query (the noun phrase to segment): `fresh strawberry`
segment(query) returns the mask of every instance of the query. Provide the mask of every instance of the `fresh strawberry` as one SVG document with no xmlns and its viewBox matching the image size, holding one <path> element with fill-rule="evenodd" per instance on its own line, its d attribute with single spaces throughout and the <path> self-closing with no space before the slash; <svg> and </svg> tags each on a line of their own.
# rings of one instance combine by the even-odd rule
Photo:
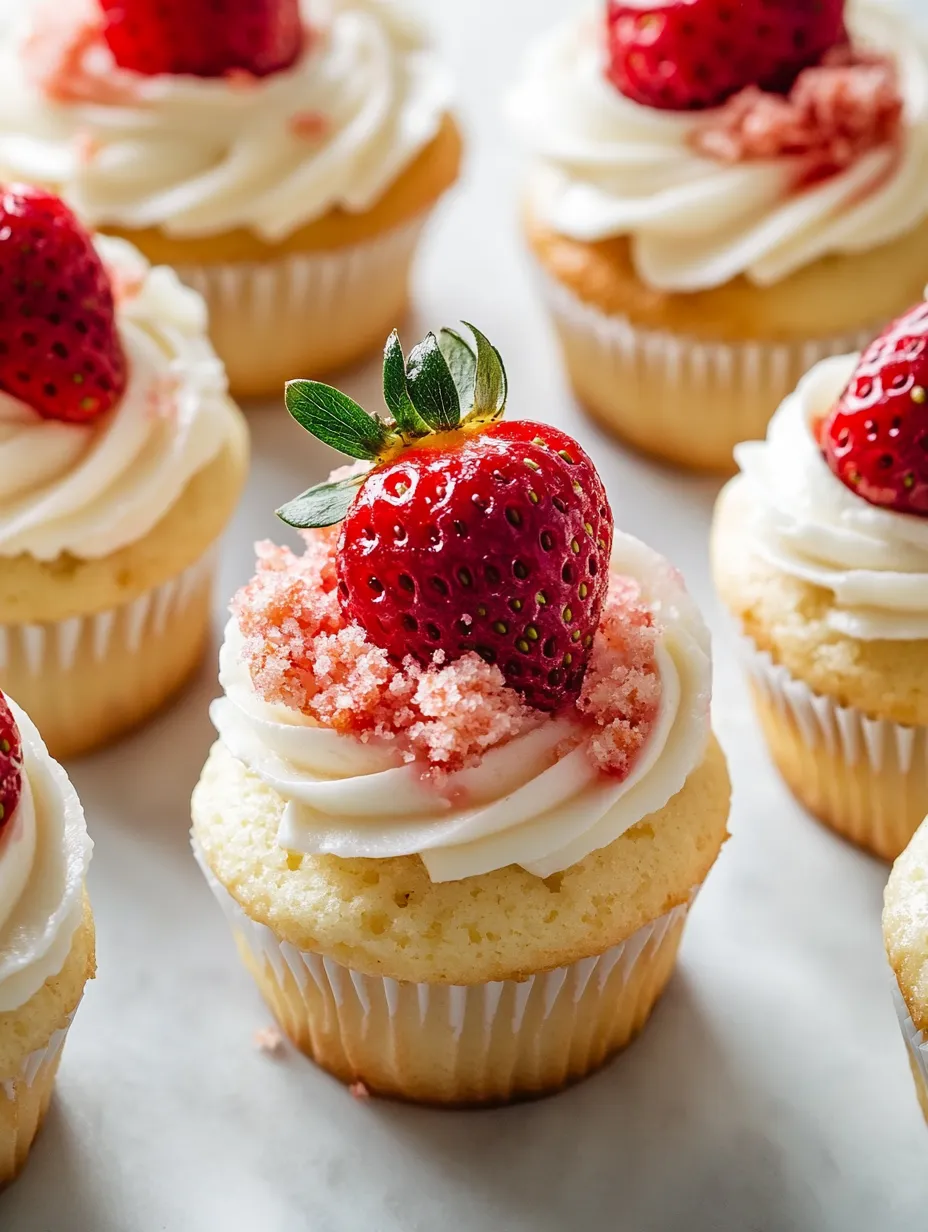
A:
<svg viewBox="0 0 928 1232">
<path fill-rule="evenodd" d="M 831 471 L 849 488 L 870 503 L 901 512 L 928 516 L 928 303 L 921 303 L 888 326 L 863 354 L 846 389 L 819 429 L 821 446 Z"/>
<path fill-rule="evenodd" d="M 287 386 L 287 409 L 304 427 L 345 453 L 374 461 L 372 470 L 315 487 L 277 512 L 289 524 L 304 527 L 342 524 L 338 552 L 338 592 L 344 614 L 399 661 L 409 654 L 427 664 L 440 651 L 449 660 L 472 650 L 500 668 L 505 680 L 536 708 L 552 711 L 579 694 L 608 584 L 613 522 L 605 490 L 591 461 L 573 439 L 553 427 L 525 421 L 497 423 L 505 408 L 506 378 L 499 355 L 480 332 L 470 327 L 477 344 L 476 353 L 452 330 L 429 336 L 405 359 L 395 333 L 386 345 L 383 395 L 393 415 L 392 424 L 373 418 L 344 395 L 316 382 L 294 381 Z"/>
<path fill-rule="evenodd" d="M 622 94 L 647 106 L 675 111 L 714 107 L 750 84 L 775 92 L 787 92 L 801 70 L 819 61 L 828 49 L 846 41 L 843 0 L 670 0 L 636 3 L 626 0 L 607 0 L 608 77 Z"/>
<path fill-rule="evenodd" d="M 0 833 L 13 815 L 18 804 L 22 793 L 22 746 L 20 733 L 8 701 L 0 691 Z"/>
<path fill-rule="evenodd" d="M 114 302 L 109 277 L 88 234 L 58 197 L 33 187 L 13 185 L 0 189 L 0 388 L 30 405 L 44 417 L 83 424 L 108 411 L 121 397 L 126 381 L 126 362 L 115 323 Z"/>
<path fill-rule="evenodd" d="M 290 67 L 301 54 L 304 36 L 299 0 L 98 0 L 104 15 L 103 35 L 120 67 L 146 75 L 167 74 L 190 74 L 201 77 L 215 77 L 239 71 L 259 78 Z"/>
</svg>

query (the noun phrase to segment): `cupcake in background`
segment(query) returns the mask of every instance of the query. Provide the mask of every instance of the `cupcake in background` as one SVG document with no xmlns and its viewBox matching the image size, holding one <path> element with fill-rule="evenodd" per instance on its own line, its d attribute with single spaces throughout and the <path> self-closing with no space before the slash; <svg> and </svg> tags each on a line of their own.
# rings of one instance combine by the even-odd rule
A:
<svg viewBox="0 0 928 1232">
<path fill-rule="evenodd" d="M 94 922 L 84 883 L 92 849 L 81 804 L 63 769 L 50 756 L 36 728 L 19 708 L 0 693 L 0 1188 L 14 1179 L 23 1166 L 49 1104 L 67 1032 L 95 967 Z"/>
<path fill-rule="evenodd" d="M 814 367 L 776 413 L 765 441 L 739 445 L 735 454 L 742 473 L 723 489 L 716 511 L 712 546 L 714 575 L 722 598 L 738 624 L 754 699 L 773 757 L 796 796 L 823 822 L 886 860 L 898 857 L 928 810 L 928 304 L 922 303 L 891 324 L 862 354 L 829 359 Z"/>
<path fill-rule="evenodd" d="M 208 301 L 212 338 L 237 396 L 278 394 L 286 377 L 296 372 L 312 375 L 350 362 L 377 346 L 407 304 L 409 267 L 425 220 L 458 173 L 461 137 L 449 112 L 449 78 L 406 0 L 201 0 L 66 0 L 31 11 L 3 39 L 0 62 L 0 175 L 43 183 L 61 193 L 90 226 L 132 241 L 153 263 L 170 265 Z"/>
<path fill-rule="evenodd" d="M 138 252 L 121 239 L 91 239 L 60 200 L 38 189 L 14 186 L 0 189 L 0 581 L 0 684 L 25 704 L 57 758 L 81 753 L 117 735 L 150 714 L 185 681 L 199 661 L 208 631 L 215 547 L 243 488 L 247 464 L 247 432 L 243 418 L 228 396 L 224 370 L 207 339 L 204 303 L 166 268 L 152 268 Z"/>
<path fill-rule="evenodd" d="M 894 977 L 893 994 L 918 1098 L 924 1116 L 928 1121 L 928 822 L 920 826 L 903 854 L 896 860 L 886 887 L 883 916 L 883 933 L 887 954 Z"/>
<path fill-rule="evenodd" d="M 375 419 L 341 393 L 311 381 L 289 383 L 290 413 L 307 429 L 359 461 L 278 511 L 304 534 L 303 552 L 260 543 L 257 576 L 235 599 L 221 657 L 222 697 L 211 710 L 219 735 L 193 797 L 193 848 L 231 924 L 243 958 L 288 1037 L 329 1072 L 381 1094 L 439 1104 L 491 1103 L 545 1094 L 585 1076 L 638 1034 L 670 976 L 689 908 L 725 841 L 730 789 L 725 760 L 709 729 L 710 663 L 708 633 L 677 572 L 643 543 L 617 531 L 597 470 L 575 441 L 554 427 L 502 420 L 507 385 L 499 355 L 476 330 L 476 354 L 458 333 L 445 330 L 404 355 L 395 333 L 386 347 L 383 389 L 392 420 Z"/>
<path fill-rule="evenodd" d="M 595 418 L 633 446 L 664 459 L 696 469 L 730 470 L 733 445 L 762 435 L 771 414 L 808 368 L 824 357 L 860 349 L 875 332 L 919 297 L 928 276 L 928 40 L 910 16 L 879 0 L 830 0 L 814 5 L 793 0 L 679 0 L 653 5 L 612 0 L 567 18 L 531 54 L 509 103 L 515 129 L 535 160 L 525 206 L 525 224 L 577 396 Z"/>
</svg>

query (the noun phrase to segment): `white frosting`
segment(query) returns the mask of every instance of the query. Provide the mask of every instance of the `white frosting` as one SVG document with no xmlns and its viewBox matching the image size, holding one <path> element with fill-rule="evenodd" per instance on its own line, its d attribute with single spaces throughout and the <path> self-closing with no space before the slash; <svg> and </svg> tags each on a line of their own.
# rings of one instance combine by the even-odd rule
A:
<svg viewBox="0 0 928 1232">
<path fill-rule="evenodd" d="M 732 482 L 745 486 L 751 537 L 758 553 L 782 572 L 833 592 L 834 605 L 827 614 L 827 624 L 838 632 L 863 640 L 928 638 L 928 519 L 877 507 L 851 491 L 831 472 L 809 427 L 832 409 L 855 369 L 858 355 L 831 358 L 816 365 L 781 406 L 770 424 L 766 441 L 742 443 L 734 452 L 743 475 Z"/>
<path fill-rule="evenodd" d="M 50 757 L 38 731 L 26 715 L 11 701 L 11 707 L 21 734 L 23 750 L 23 793 L 14 814 L 0 834 L 0 1013 L 17 1010 L 64 967 L 76 932 L 82 920 L 84 883 L 92 850 L 80 801 L 63 768 Z"/>
<path fill-rule="evenodd" d="M 373 858 L 419 854 L 433 881 L 452 881 L 516 864 L 541 877 L 560 871 L 613 841 L 676 794 L 703 757 L 708 737 L 711 676 L 708 632 L 679 575 L 660 557 L 631 536 L 616 534 L 613 568 L 637 579 L 663 630 L 656 655 L 662 683 L 661 706 L 654 730 L 631 774 L 623 782 L 597 772 L 584 745 L 590 729 L 571 717 L 545 717 L 539 725 L 485 755 L 479 765 L 450 776 L 440 791 L 423 777 L 422 764 L 404 764 L 393 746 L 385 742 L 364 743 L 321 727 L 291 708 L 268 705 L 258 697 L 239 655 L 241 633 L 230 623 L 221 655 L 221 681 L 226 695 L 211 707 L 212 719 L 228 749 L 287 802 L 279 833 L 280 846 L 301 853 Z M 455 808 L 450 801 L 463 799 L 467 805 Z"/>
<path fill-rule="evenodd" d="M 790 192 L 798 164 L 792 159 L 747 161 L 731 166 L 696 153 L 689 144 L 694 130 L 711 112 L 667 112 L 643 106 L 625 97 L 605 78 L 602 4 L 593 13 L 571 18 L 536 47 L 509 102 L 517 132 L 539 162 L 532 189 L 533 210 L 555 231 L 584 242 L 628 235 L 637 272 L 644 282 L 660 290 L 687 292 L 719 286 L 742 273 L 757 285 L 768 286 L 828 254 L 851 254 L 868 250 L 906 234 L 928 217 L 928 39 L 917 23 L 887 0 L 850 0 L 846 20 L 855 42 L 891 55 L 897 61 L 904 104 L 904 136 L 901 151 L 889 145 L 872 150 L 842 172 L 801 193 Z"/>
<path fill-rule="evenodd" d="M 201 297 L 182 286 L 173 272 L 164 267 L 151 268 L 131 245 L 115 239 L 98 238 L 98 250 L 117 280 L 138 286 L 117 305 L 117 322 L 129 365 L 128 385 L 119 405 L 92 424 L 76 425 L 41 418 L 32 408 L 0 392 L 0 556 L 10 557 L 25 553 L 47 561 L 66 551 L 84 559 L 104 556 L 145 536 L 176 502 L 191 478 L 221 451 L 234 425 L 235 411 L 227 396 L 225 372 L 208 341 L 206 311 Z"/>
<path fill-rule="evenodd" d="M 305 53 L 293 68 L 247 84 L 182 75 L 145 77 L 115 69 L 106 49 L 91 52 L 90 65 L 111 88 L 124 88 L 125 102 L 63 104 L 50 101 L 31 81 L 21 56 L 20 39 L 7 37 L 0 53 L 0 169 L 6 177 L 56 185 L 84 219 L 94 226 L 157 227 L 176 237 L 202 236 L 244 226 L 273 242 L 338 206 L 350 211 L 369 210 L 436 134 L 450 102 L 449 78 L 406 0 L 307 0 L 306 14 L 312 30 Z M 299 118 L 310 117 L 309 126 L 297 132 Z M 314 116 L 322 121 L 317 133 L 311 128 Z"/>
</svg>

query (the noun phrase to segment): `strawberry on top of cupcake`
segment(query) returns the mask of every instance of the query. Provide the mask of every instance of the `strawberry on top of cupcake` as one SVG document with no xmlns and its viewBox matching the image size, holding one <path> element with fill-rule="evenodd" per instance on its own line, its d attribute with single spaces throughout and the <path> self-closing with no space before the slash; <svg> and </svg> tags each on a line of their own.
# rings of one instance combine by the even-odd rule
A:
<svg viewBox="0 0 928 1232">
<path fill-rule="evenodd" d="M 64 203 L 42 189 L 21 185 L 0 187 L 0 557 L 11 558 L 26 553 L 42 561 L 67 553 L 85 559 L 101 557 L 144 536 L 175 503 L 192 477 L 217 455 L 235 429 L 235 411 L 228 399 L 224 374 L 208 342 L 203 304 L 166 269 L 151 269 L 140 254 L 123 241 L 91 237 Z"/>
<path fill-rule="evenodd" d="M 499 353 L 477 329 L 472 346 L 454 329 L 428 335 L 406 358 L 395 333 L 384 351 L 384 394 L 389 420 L 373 417 L 342 393 L 314 381 L 293 381 L 287 386 L 287 409 L 304 428 L 357 461 L 282 507 L 278 514 L 304 535 L 304 553 L 260 543 L 258 576 L 236 597 L 221 659 L 222 697 L 212 716 L 227 749 L 287 801 L 278 841 L 290 851 L 373 857 L 420 853 L 434 881 L 452 880 L 517 863 L 543 877 L 608 844 L 678 792 L 707 749 L 709 684 L 708 634 L 677 573 L 650 549 L 614 528 L 608 498 L 591 460 L 574 440 L 547 424 L 503 420 L 508 385 Z"/>
<path fill-rule="evenodd" d="M 759 287 L 771 286 L 829 253 L 854 254 L 880 246 L 913 230 L 928 217 L 928 43 L 923 32 L 892 5 L 872 0 L 829 0 L 813 6 L 797 0 L 680 0 L 641 4 L 610 0 L 596 16 L 571 17 L 537 46 L 512 96 L 511 110 L 518 132 L 539 163 L 529 198 L 533 215 L 560 235 L 586 242 L 628 237 L 635 271 L 646 285 L 668 293 L 714 289 L 741 275 Z"/>
</svg>

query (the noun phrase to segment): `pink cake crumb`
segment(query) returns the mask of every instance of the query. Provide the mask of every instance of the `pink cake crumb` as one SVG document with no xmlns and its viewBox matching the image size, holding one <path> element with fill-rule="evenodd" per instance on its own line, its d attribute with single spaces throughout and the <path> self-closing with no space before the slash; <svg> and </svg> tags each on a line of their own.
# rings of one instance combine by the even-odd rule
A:
<svg viewBox="0 0 928 1232">
<path fill-rule="evenodd" d="M 751 160 L 792 157 L 803 160 L 802 183 L 816 180 L 845 169 L 870 150 L 899 141 L 903 107 L 895 62 L 886 56 L 845 46 L 828 51 L 820 64 L 802 71 L 787 96 L 781 96 L 750 86 L 738 93 L 694 131 L 693 144 L 700 153 L 730 164 Z"/>
<path fill-rule="evenodd" d="M 284 1052 L 284 1038 L 280 1030 L 273 1026 L 259 1029 L 254 1033 L 254 1042 L 257 1049 L 268 1056 L 278 1057 Z"/>
<path fill-rule="evenodd" d="M 355 1099 L 359 1101 L 366 1101 L 372 1098 L 369 1088 L 362 1081 L 357 1081 L 349 1085 L 348 1090 L 350 1095 Z"/>
<path fill-rule="evenodd" d="M 577 706 L 597 727 L 589 743 L 589 751 L 594 764 L 605 773 L 623 778 L 629 774 L 651 733 L 659 708 L 662 687 L 655 663 L 655 654 L 660 632 L 648 607 L 642 602 L 640 588 L 633 578 L 613 575 L 587 673 Z"/>
<path fill-rule="evenodd" d="M 39 6 L 33 18 L 30 33 L 24 41 L 20 55 L 29 77 L 39 90 L 52 100 L 65 103 L 89 102 L 105 105 L 138 102 L 139 90 L 136 75 L 119 69 L 103 40 L 100 13 L 90 0 L 74 0 L 63 10 L 59 0 L 50 0 Z"/>
<path fill-rule="evenodd" d="M 326 115 L 318 111 L 304 111 L 291 116 L 289 122 L 289 130 L 294 136 L 310 140 L 320 140 L 326 136 L 330 128 L 330 121 Z"/>
<path fill-rule="evenodd" d="M 346 621 L 338 603 L 336 563 L 337 528 L 302 532 L 306 548 L 301 556 L 266 541 L 257 545 L 258 570 L 254 579 L 236 595 L 232 609 L 244 639 L 242 655 L 257 691 L 267 702 L 282 703 L 343 734 L 397 741 L 405 761 L 423 760 L 433 772 L 446 774 L 476 763 L 485 752 L 516 737 L 538 717 L 506 683 L 500 669 L 471 652 L 448 663 L 440 650 L 427 667 L 409 657 L 399 665 L 369 640 L 361 626 Z M 659 631 L 634 579 L 613 576 L 577 710 L 594 729 L 588 745 L 595 767 L 611 775 L 626 777 L 646 743 L 659 708 L 660 682 L 654 659 Z"/>
</svg>

